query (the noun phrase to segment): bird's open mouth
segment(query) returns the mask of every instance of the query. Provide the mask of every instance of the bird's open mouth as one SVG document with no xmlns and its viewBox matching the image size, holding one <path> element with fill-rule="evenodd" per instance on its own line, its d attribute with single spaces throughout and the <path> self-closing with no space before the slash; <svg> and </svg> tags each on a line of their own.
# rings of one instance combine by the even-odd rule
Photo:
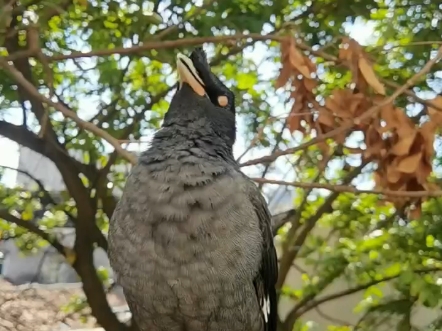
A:
<svg viewBox="0 0 442 331">
<path fill-rule="evenodd" d="M 206 92 L 204 87 L 205 85 L 193 64 L 191 59 L 181 53 L 178 53 L 177 58 L 177 68 L 179 79 L 179 88 L 181 88 L 183 83 L 187 83 L 197 94 L 201 96 L 205 96 Z"/>
</svg>

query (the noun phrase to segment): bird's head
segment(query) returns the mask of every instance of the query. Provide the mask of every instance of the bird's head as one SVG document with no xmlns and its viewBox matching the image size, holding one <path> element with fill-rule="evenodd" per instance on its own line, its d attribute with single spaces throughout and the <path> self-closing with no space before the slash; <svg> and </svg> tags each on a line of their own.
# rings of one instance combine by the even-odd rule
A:
<svg viewBox="0 0 442 331">
<path fill-rule="evenodd" d="M 190 124 L 194 130 L 198 123 L 204 126 L 203 130 L 209 130 L 221 138 L 231 147 L 234 143 L 236 134 L 235 117 L 235 105 L 234 94 L 223 84 L 219 78 L 212 73 L 205 53 L 202 48 L 196 48 L 189 57 L 179 52 L 177 56 L 177 70 L 179 78 L 178 89 L 172 100 L 164 122 L 166 126 L 178 121 L 181 125 Z"/>
</svg>

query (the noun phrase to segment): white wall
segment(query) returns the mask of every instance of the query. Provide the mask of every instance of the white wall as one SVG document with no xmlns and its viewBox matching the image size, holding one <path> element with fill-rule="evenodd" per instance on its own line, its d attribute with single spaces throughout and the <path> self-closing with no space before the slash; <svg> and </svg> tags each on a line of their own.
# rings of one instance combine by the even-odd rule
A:
<svg viewBox="0 0 442 331">
<path fill-rule="evenodd" d="M 18 169 L 27 172 L 42 182 L 48 191 L 61 191 L 65 189 L 61 175 L 53 162 L 47 158 L 25 147 L 20 147 L 18 152 L 20 152 Z M 21 185 L 28 189 L 36 186 L 35 182 L 28 176 L 19 172 L 17 174 L 17 185 Z"/>
<path fill-rule="evenodd" d="M 57 192 L 65 190 L 65 186 L 61 175 L 54 163 L 44 156 L 33 151 L 26 147 L 20 146 L 19 151 L 20 152 L 18 169 L 27 172 L 42 182 L 45 187 L 48 191 L 55 191 Z M 18 173 L 16 185 L 21 185 L 29 189 L 36 186 L 33 180 L 23 173 Z M 115 171 L 119 172 L 128 173 L 130 170 L 131 165 L 119 164 L 114 166 Z M 81 161 L 81 151 L 77 152 L 69 151 L 70 155 Z"/>
<path fill-rule="evenodd" d="M 7 280 L 17 285 L 32 282 L 36 282 L 44 284 L 59 283 L 71 283 L 80 281 L 79 277 L 73 269 L 55 249 L 50 246 L 42 248 L 35 252 L 24 254 L 16 245 L 14 239 L 1 242 L 0 248 L 4 255 L 2 274 Z M 57 238 L 63 246 L 72 248 L 75 240 L 75 230 L 72 228 L 59 228 L 54 231 Z M 107 255 L 103 249 L 97 248 L 94 252 L 94 264 L 96 268 L 103 267 L 107 269 L 112 278 L 112 272 Z"/>
</svg>

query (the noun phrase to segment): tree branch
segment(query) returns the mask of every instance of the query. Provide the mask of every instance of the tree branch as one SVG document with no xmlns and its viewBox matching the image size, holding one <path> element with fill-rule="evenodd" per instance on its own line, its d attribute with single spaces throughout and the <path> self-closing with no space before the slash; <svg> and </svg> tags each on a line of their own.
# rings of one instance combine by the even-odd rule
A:
<svg viewBox="0 0 442 331">
<path fill-rule="evenodd" d="M 18 126 L 5 121 L 0 121 L 0 135 L 5 137 L 9 139 L 38 153 L 50 158 L 50 153 L 45 142 L 32 132 L 26 129 L 22 126 Z"/>
<path fill-rule="evenodd" d="M 43 203 L 46 205 L 53 204 L 51 205 L 56 206 L 58 204 L 46 188 L 45 188 L 43 183 L 38 179 L 27 171 L 7 166 L 1 165 L 0 166 L 2 168 L 12 170 L 25 175 L 35 182 L 39 188 L 39 191 L 43 193 L 44 199 L 47 200 Z M 65 210 L 64 211 L 64 212 L 69 218 L 71 220 L 75 223 L 76 219 L 73 215 L 73 214 Z"/>
<path fill-rule="evenodd" d="M 174 48 L 203 45 L 205 43 L 219 43 L 244 40 L 265 41 L 273 40 L 278 41 L 282 40 L 282 37 L 279 37 L 272 34 L 263 35 L 259 34 L 236 34 L 238 35 L 225 36 L 227 35 L 218 36 L 198 37 L 173 40 L 154 41 L 146 42 L 142 45 L 125 48 L 124 47 L 111 49 L 105 49 L 87 52 L 73 52 L 70 54 L 63 54 L 46 57 L 49 62 L 59 61 L 69 59 L 85 58 L 98 56 L 125 55 L 140 53 L 149 50 L 169 49 Z M 10 61 L 25 57 L 34 56 L 33 52 L 27 50 L 16 52 L 4 58 L 6 61 Z"/>
<path fill-rule="evenodd" d="M 48 233 L 42 230 L 35 224 L 31 222 L 25 221 L 11 214 L 5 209 L 0 209 L 0 217 L 10 223 L 12 223 L 25 229 L 32 233 L 33 233 L 40 237 L 54 247 L 61 255 L 66 256 L 65 247 L 55 238 Z"/>
<path fill-rule="evenodd" d="M 42 139 L 32 132 L 21 126 L 15 125 L 5 121 L 0 121 L 0 135 L 13 141 L 20 145 L 26 147 L 39 154 L 43 155 L 48 158 L 53 162 L 57 164 L 57 160 L 59 159 L 59 155 L 62 154 L 70 158 L 66 151 L 61 148 L 58 144 L 53 144 L 53 142 Z M 91 172 L 89 167 L 74 159 L 70 159 L 77 169 L 89 176 Z"/>
<path fill-rule="evenodd" d="M 289 222 L 292 217 L 296 214 L 296 209 L 292 209 L 285 212 L 277 214 L 272 217 L 272 231 L 274 236 L 276 235 L 278 230 L 288 222 Z"/>
<path fill-rule="evenodd" d="M 17 91 L 24 113 L 26 113 L 25 105 L 25 101 L 29 101 L 31 105 L 31 110 L 35 115 L 40 124 L 41 128 L 44 129 L 54 143 L 58 143 L 56 135 L 49 120 L 47 110 L 44 104 L 24 87 L 18 84 Z M 43 68 L 47 63 L 40 48 L 39 34 L 34 25 L 28 25 L 25 31 L 26 35 L 27 48 L 26 52 L 31 52 L 38 58 L 43 58 Z M 13 64 L 10 65 L 16 68 L 16 70 L 25 80 L 29 81 L 31 85 L 35 85 L 35 83 L 31 67 L 28 58 L 18 58 L 13 60 Z M 5 45 L 9 54 L 15 54 L 25 47 L 20 45 L 18 32 L 12 34 L 8 34 L 5 40 Z M 20 23 L 18 19 L 18 14 L 16 13 L 13 17 L 11 23 L 11 28 L 15 30 Z"/>
<path fill-rule="evenodd" d="M 87 130 L 104 139 L 112 145 L 119 154 L 133 164 L 136 162 L 136 157 L 131 153 L 123 149 L 117 139 L 111 136 L 110 134 L 91 123 L 83 120 L 74 112 L 70 110 L 62 104 L 54 102 L 48 98 L 39 93 L 32 83 L 27 80 L 16 68 L 5 60 L 0 58 L 0 66 L 4 68 L 14 79 L 18 83 L 26 89 L 30 95 L 52 106 L 59 111 L 65 116 L 70 118 L 76 122 L 79 127 Z"/>
</svg>

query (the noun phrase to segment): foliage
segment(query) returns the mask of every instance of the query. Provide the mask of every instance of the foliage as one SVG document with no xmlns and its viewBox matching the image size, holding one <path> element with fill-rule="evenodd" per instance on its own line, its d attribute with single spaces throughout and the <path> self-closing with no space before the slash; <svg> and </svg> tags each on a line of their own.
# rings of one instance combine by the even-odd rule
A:
<svg viewBox="0 0 442 331">
<path fill-rule="evenodd" d="M 275 233 L 280 252 L 280 277 L 278 283 L 281 304 L 288 313 L 281 313 L 279 326 L 282 331 L 312 329 L 312 321 L 321 321 L 321 328 L 332 330 L 372 330 L 386 324 L 399 330 L 436 329 L 441 326 L 442 283 L 438 277 L 442 265 L 441 196 L 438 175 L 442 158 L 439 146 L 442 104 L 440 82 L 440 50 L 440 4 L 427 0 L 354 1 L 334 0 L 303 1 L 291 0 L 258 1 L 250 0 L 199 1 L 181 0 L 146 1 L 134 0 L 60 0 L 54 1 L 16 0 L 0 2 L 0 89 L 0 134 L 52 161 L 62 177 L 64 188 L 55 192 L 33 172 L 20 170 L 36 184 L 33 188 L 0 186 L 0 233 L 3 239 L 12 238 L 28 254 L 49 242 L 72 266 L 83 282 L 85 298 L 75 298 L 67 310 L 81 313 L 87 304 L 98 323 L 108 331 L 132 329 L 118 320 L 106 301 L 106 291 L 112 286 L 106 270 L 95 270 L 92 255 L 94 247 L 107 248 L 106 230 L 134 156 L 134 143 L 158 130 L 175 87 L 174 64 L 177 51 L 184 52 L 204 43 L 214 70 L 236 93 L 240 144 L 245 151 L 240 163 L 275 204 L 281 187 L 289 187 L 294 197 L 289 211 L 275 216 Z M 326 316 L 327 303 L 359 294 L 359 304 L 338 316 Z M 69 223 L 74 225 L 77 237 L 73 248 L 63 247 L 52 230 Z M 412 314 L 424 306 L 437 313 L 422 325 Z M 374 31 L 364 46 L 359 37 L 362 25 Z M 350 24 L 359 25 L 359 32 L 349 35 Z M 374 183 L 374 190 L 363 190 L 359 185 Z M 342 290 L 335 285 L 346 283 Z M 294 265 L 299 277 L 293 276 Z"/>
</svg>

